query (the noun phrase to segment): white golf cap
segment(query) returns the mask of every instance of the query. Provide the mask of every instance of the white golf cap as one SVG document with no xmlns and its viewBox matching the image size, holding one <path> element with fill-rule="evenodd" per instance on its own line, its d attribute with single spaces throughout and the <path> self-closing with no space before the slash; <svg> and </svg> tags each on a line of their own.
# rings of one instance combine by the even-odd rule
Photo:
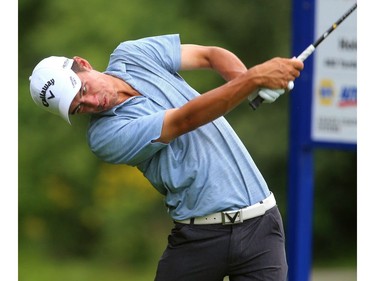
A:
<svg viewBox="0 0 375 281">
<path fill-rule="evenodd" d="M 69 117 L 69 108 L 71 103 L 81 87 L 81 81 L 75 72 L 71 68 L 74 60 L 64 57 L 52 56 L 44 59 L 36 65 L 29 79 L 30 81 L 30 91 L 32 98 L 37 105 L 52 113 L 59 115 L 65 119 L 70 125 L 71 123 Z"/>
</svg>

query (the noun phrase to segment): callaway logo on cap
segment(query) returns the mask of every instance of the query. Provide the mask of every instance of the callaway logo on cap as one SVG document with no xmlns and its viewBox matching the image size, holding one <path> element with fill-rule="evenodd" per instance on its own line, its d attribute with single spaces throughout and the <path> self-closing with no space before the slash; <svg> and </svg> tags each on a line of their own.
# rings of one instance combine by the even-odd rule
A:
<svg viewBox="0 0 375 281">
<path fill-rule="evenodd" d="M 74 60 L 64 57 L 51 56 L 42 60 L 41 62 L 36 65 L 30 77 L 30 91 L 32 98 L 37 105 L 52 113 L 59 115 L 65 119 L 70 125 L 69 110 L 70 105 L 81 86 L 81 81 L 75 72 L 71 68 Z"/>
</svg>

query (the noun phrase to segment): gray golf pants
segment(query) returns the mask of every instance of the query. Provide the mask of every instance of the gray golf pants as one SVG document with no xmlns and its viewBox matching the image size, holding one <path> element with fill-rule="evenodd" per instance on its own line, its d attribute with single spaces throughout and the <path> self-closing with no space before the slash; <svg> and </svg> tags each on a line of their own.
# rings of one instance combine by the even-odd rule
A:
<svg viewBox="0 0 375 281">
<path fill-rule="evenodd" d="M 247 220 L 242 223 L 229 225 L 214 224 L 208 225 L 197 225 L 176 223 L 168 238 L 168 245 L 158 264 L 155 281 L 222 281 L 225 276 L 229 276 L 230 281 L 285 281 L 287 276 L 287 265 L 285 251 L 285 239 L 282 218 L 276 205 L 262 216 Z"/>
</svg>

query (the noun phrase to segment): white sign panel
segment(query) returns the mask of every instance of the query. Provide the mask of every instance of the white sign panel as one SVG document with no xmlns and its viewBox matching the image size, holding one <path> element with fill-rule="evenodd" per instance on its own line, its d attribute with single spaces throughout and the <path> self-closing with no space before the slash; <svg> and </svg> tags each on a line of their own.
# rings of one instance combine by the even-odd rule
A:
<svg viewBox="0 0 375 281">
<path fill-rule="evenodd" d="M 355 144 L 357 141 L 357 11 L 354 11 L 318 46 L 314 53 L 313 95 L 312 102 L 312 141 Z M 355 0 L 317 0 L 315 14 L 315 40 L 318 38 L 326 31 L 343 15 L 355 4 Z"/>
</svg>

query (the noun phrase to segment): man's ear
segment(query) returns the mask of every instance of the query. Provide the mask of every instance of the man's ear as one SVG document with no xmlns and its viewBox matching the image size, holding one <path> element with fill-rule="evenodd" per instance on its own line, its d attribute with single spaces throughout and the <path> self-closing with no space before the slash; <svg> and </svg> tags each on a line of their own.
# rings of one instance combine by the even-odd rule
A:
<svg viewBox="0 0 375 281">
<path fill-rule="evenodd" d="M 73 59 L 76 63 L 77 63 L 83 68 L 88 69 L 86 70 L 91 70 L 93 69 L 89 62 L 85 59 L 78 56 L 74 56 Z"/>
</svg>

